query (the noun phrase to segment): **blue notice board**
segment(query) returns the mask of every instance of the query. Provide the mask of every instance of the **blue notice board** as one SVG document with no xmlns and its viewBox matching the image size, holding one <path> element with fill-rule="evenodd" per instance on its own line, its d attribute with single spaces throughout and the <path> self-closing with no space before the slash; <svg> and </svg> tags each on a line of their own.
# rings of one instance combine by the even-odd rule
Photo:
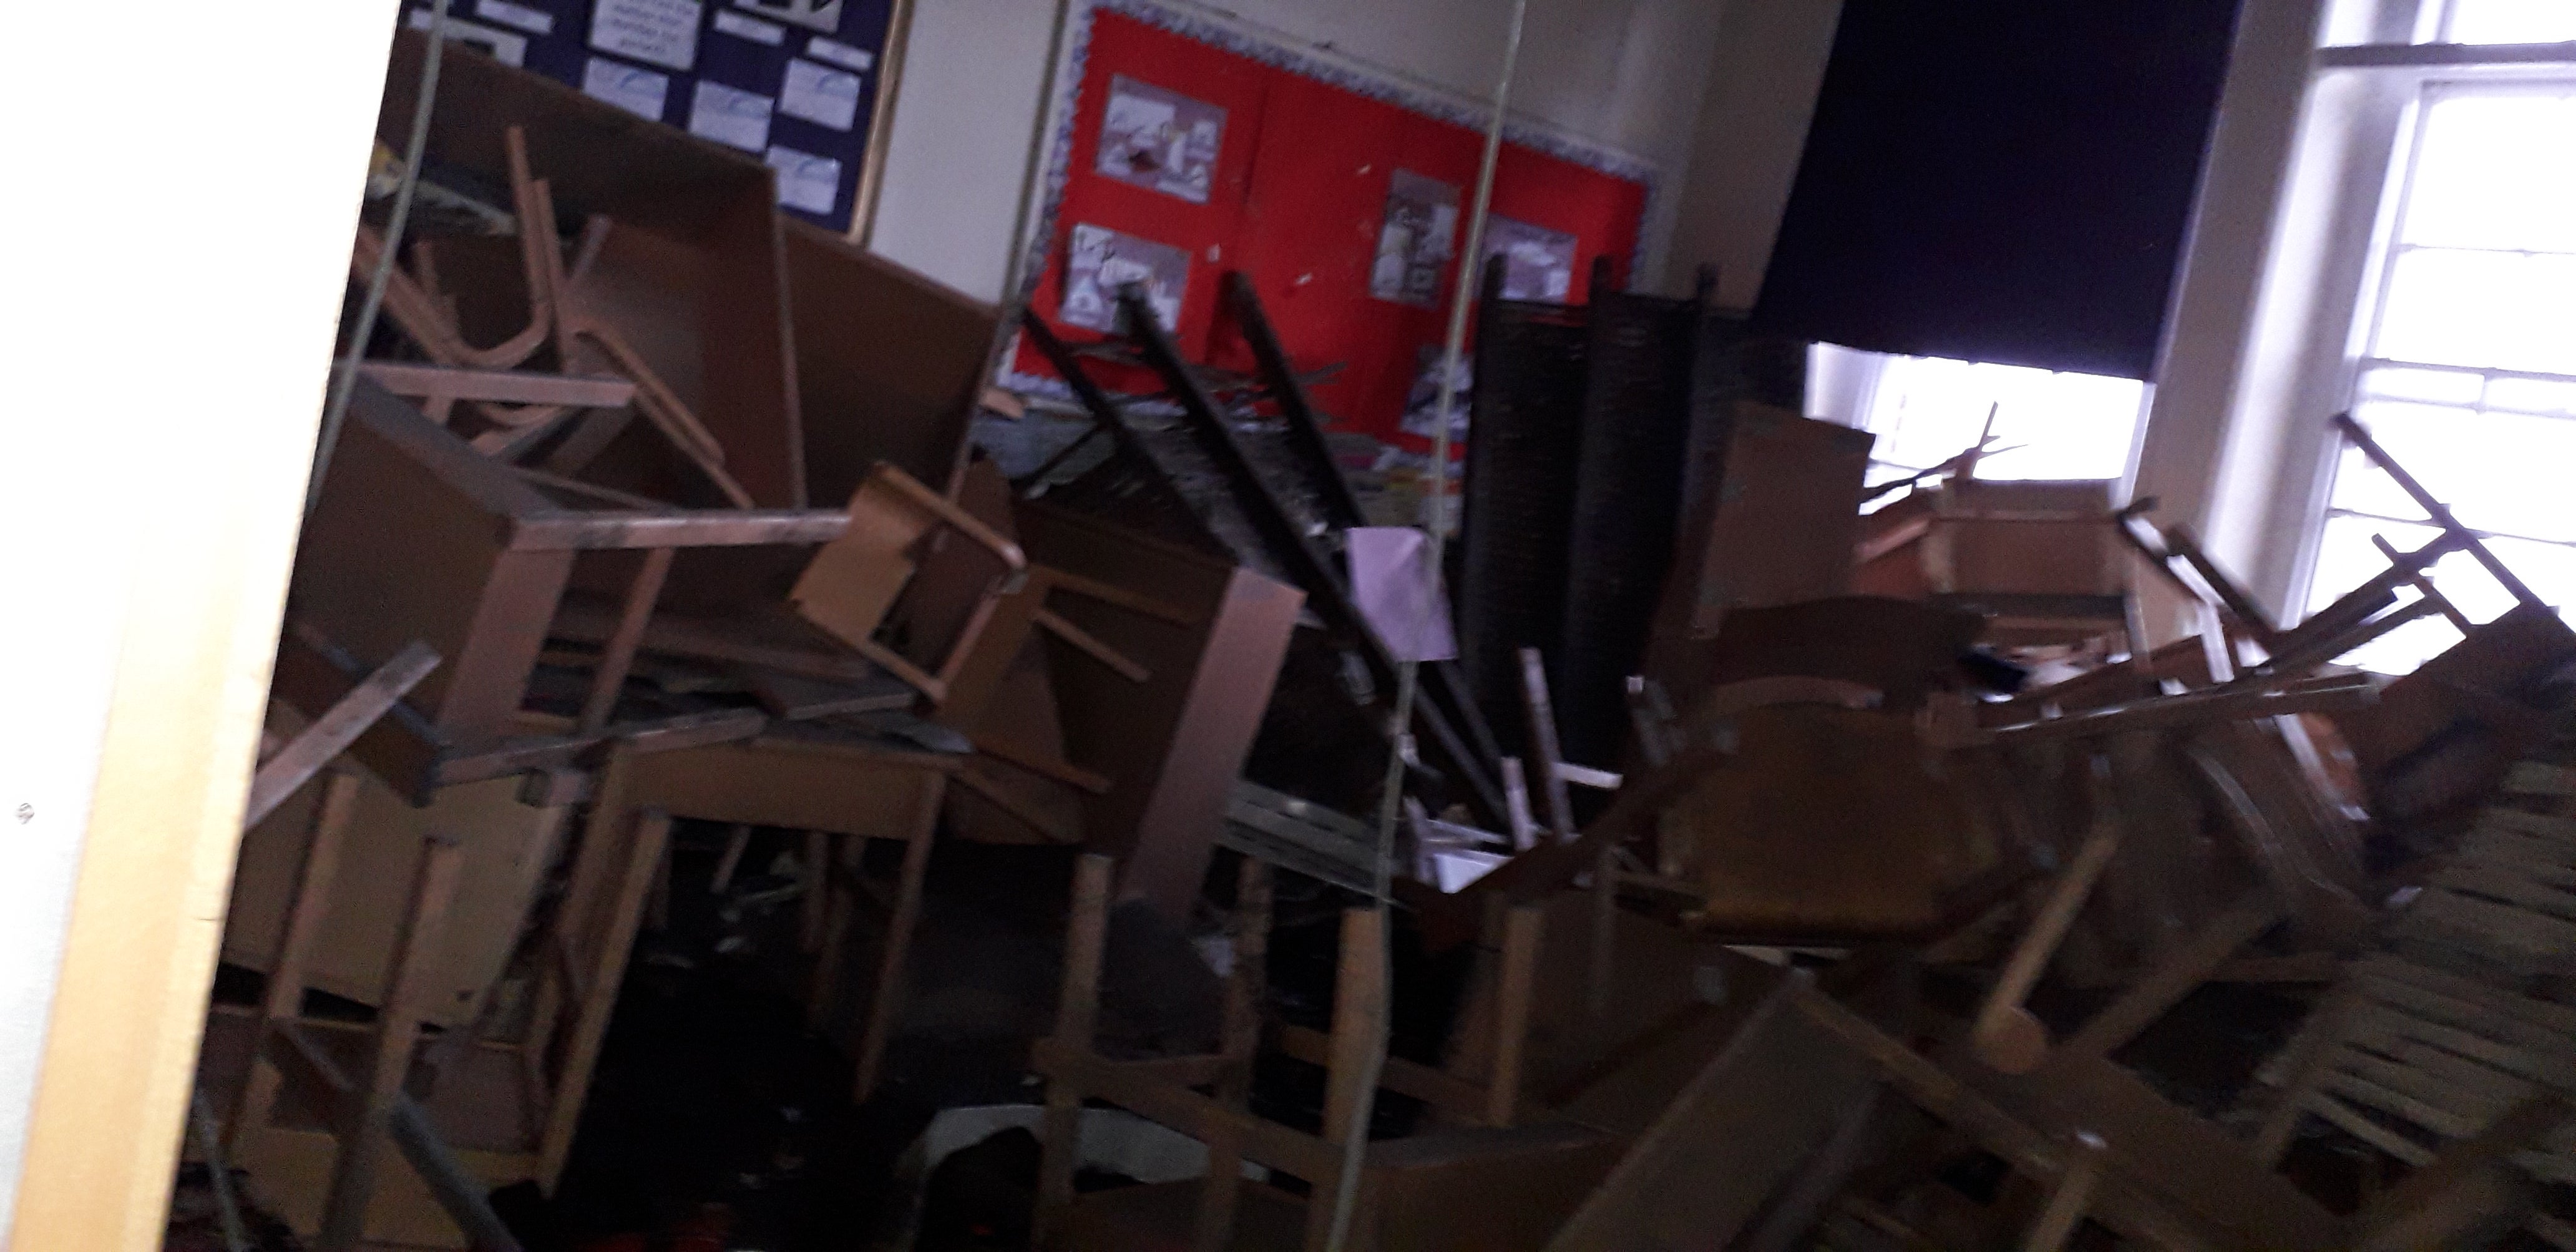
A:
<svg viewBox="0 0 2576 1252">
<path fill-rule="evenodd" d="M 885 71 L 886 52 L 899 0 L 451 0 L 448 36 L 515 65 L 564 82 L 596 98 L 763 158 L 776 172 L 782 210 L 838 233 L 849 232 Z M 428 4 L 406 0 L 406 24 L 425 30 L 432 20 Z"/>
</svg>

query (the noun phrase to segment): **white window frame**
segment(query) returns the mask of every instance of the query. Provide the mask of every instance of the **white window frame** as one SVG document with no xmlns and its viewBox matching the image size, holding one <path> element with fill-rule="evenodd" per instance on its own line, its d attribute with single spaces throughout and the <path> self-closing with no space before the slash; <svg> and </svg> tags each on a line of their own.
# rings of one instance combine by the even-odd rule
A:
<svg viewBox="0 0 2576 1252">
<path fill-rule="evenodd" d="M 2450 0 L 2332 0 L 2322 17 L 2266 275 L 2266 306 L 2247 329 L 2246 393 L 2282 414 L 2270 444 L 2272 473 L 2221 485 L 2219 505 L 2266 517 L 2248 581 L 2290 621 L 2306 613 L 2341 447 L 2327 420 L 2355 404 L 2361 373 L 2376 362 L 2366 355 L 2384 307 L 2395 229 L 2405 199 L 2426 93 L 2528 83 L 2576 84 L 2576 43 L 2463 45 L 2440 42 L 2450 23 Z M 2252 505 L 2248 495 L 2268 495 L 2275 504 Z"/>
<path fill-rule="evenodd" d="M 2576 422 L 2576 417 L 2523 412 L 2486 403 L 2483 383 L 2498 379 L 2525 379 L 2576 384 L 2576 376 L 2493 368 L 2444 365 L 2382 357 L 2373 354 L 2387 316 L 2399 258 L 2406 245 L 2397 237 L 2413 201 L 2431 105 L 2462 96 L 2576 92 L 2576 62 L 2558 73 L 2536 72 L 2530 60 L 2508 60 L 2496 63 L 2520 71 L 2507 75 L 2484 73 L 2427 73 L 2415 85 L 2390 152 L 2390 170 L 2374 242 L 2368 257 L 2369 291 L 2354 312 L 2338 411 L 2349 411 L 2366 402 L 2360 382 L 2371 370 L 2389 368 L 2469 375 L 2482 379 L 2477 410 Z M 2331 498 L 2338 469 L 2338 443 L 2329 437 L 2323 452 L 2312 507 L 2305 527 L 2292 603 L 2303 609 L 2314 598 L 2317 558 L 2328 522 L 2340 515 L 2412 528 L 2427 524 L 2425 519 L 2393 517 L 2333 506 Z M 2480 539 L 2499 538 L 2576 549 L 2576 542 L 2471 528 Z M 2448 5 L 2442 5 L 2441 24 L 2447 30 L 2451 17 Z M 2319 58 L 2355 51 L 2329 47 Z M 2491 45 L 2523 50 L 2551 45 Z"/>
</svg>

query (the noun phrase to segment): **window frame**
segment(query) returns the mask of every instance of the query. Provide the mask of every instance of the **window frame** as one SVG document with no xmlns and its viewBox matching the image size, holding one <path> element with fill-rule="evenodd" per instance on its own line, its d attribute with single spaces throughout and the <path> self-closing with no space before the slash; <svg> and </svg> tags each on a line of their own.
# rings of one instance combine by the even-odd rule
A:
<svg viewBox="0 0 2576 1252">
<path fill-rule="evenodd" d="M 2312 338 L 2306 386 L 2291 388 L 2288 399 L 2304 393 L 2325 403 L 2303 405 L 2283 458 L 2282 496 L 2301 503 L 2292 515 L 2298 528 L 2279 585 L 2285 621 L 2310 612 L 2328 521 L 2338 515 L 2375 516 L 2333 506 L 2333 492 L 2344 452 L 2327 419 L 2363 404 L 2362 379 L 2372 368 L 2425 368 L 2560 381 L 2559 375 L 2435 365 L 2378 357 L 2376 350 L 2403 245 L 2398 237 L 2414 193 L 2431 102 L 2453 95 L 2576 90 L 2576 43 L 2455 45 L 2444 41 L 2456 16 L 2456 0 L 2355 0 L 2325 22 L 2302 109 L 2303 155 L 2323 154 L 2346 175 L 2330 196 L 2312 195 L 2292 208 L 2370 222 L 2367 245 L 2310 273 Z M 2333 42 L 2338 28 L 2372 39 L 2413 34 L 2409 42 Z M 2508 538 L 2573 545 L 2498 532 Z M 2488 412 L 2482 389 L 2478 411 Z M 2392 518 L 2391 525 L 2421 524 Z"/>
</svg>

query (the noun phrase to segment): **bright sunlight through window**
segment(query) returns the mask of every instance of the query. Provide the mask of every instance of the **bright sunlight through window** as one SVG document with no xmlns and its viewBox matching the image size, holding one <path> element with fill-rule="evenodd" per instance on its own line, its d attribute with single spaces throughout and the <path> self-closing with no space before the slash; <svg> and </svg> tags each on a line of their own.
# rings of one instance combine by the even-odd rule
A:
<svg viewBox="0 0 2576 1252">
<path fill-rule="evenodd" d="M 2144 384 L 2135 380 L 1925 357 L 1885 357 L 1861 409 L 1864 427 L 1877 436 L 1870 481 L 1874 484 L 1908 478 L 1953 458 L 1991 434 L 1991 450 L 1976 467 L 1980 479 L 2118 479 L 2124 475 L 2144 405 Z"/>
<path fill-rule="evenodd" d="M 2576 4 L 2568 0 L 2453 0 L 2445 16 L 2445 27 L 2433 41 L 2478 44 L 2536 43 L 2576 40 Z"/>
<path fill-rule="evenodd" d="M 2576 507 L 2568 475 L 2576 466 L 2576 84 L 2431 86 L 2423 98 L 2372 323 L 2365 327 L 2353 409 L 2355 417 L 2542 598 L 2555 606 L 2576 606 Z M 2348 449 L 2339 463 L 2313 567 L 2309 608 L 2319 608 L 2386 567 L 2373 536 L 2402 548 L 2418 547 L 2435 534 L 2395 484 Z M 2449 17 L 2449 37 L 2457 41 L 2512 42 L 2576 39 L 2576 1 L 2459 0 Z M 2381 673 L 2405 673 L 2458 640 L 2458 631 L 2437 616 L 2409 624 L 2345 659 Z M 2465 554 L 2453 553 L 2432 570 L 2437 587 L 2474 621 L 2490 620 L 2511 606 L 2511 597 Z"/>
</svg>

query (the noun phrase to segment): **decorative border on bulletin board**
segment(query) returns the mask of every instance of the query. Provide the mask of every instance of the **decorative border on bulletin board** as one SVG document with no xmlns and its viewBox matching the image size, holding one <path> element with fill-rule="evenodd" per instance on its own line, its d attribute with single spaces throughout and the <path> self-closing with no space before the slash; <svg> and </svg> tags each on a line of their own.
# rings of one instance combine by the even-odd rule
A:
<svg viewBox="0 0 2576 1252">
<path fill-rule="evenodd" d="M 1071 173 L 1078 94 L 1084 80 L 1094 17 L 1104 9 L 1268 66 L 1482 134 L 1491 114 L 1438 89 L 1414 85 L 1261 38 L 1224 19 L 1184 11 L 1153 0 L 1076 0 L 1061 66 L 1049 101 L 1043 199 L 1030 234 L 1021 243 L 1021 264 L 1013 295 L 1014 307 L 1025 307 L 1041 283 L 1055 241 L 1062 200 Z M 1552 129 L 1514 120 L 1506 113 L 1503 141 L 1611 176 L 1636 182 L 1644 187 L 1636 244 L 1627 261 L 1632 276 L 1643 258 L 1660 191 L 1656 167 L 1643 160 L 1604 146 L 1579 141 Z M 1061 379 L 1017 373 L 1008 364 L 1017 356 L 1017 332 L 1005 342 L 998 382 L 1007 387 L 1070 400 L 1073 392 Z"/>
</svg>

